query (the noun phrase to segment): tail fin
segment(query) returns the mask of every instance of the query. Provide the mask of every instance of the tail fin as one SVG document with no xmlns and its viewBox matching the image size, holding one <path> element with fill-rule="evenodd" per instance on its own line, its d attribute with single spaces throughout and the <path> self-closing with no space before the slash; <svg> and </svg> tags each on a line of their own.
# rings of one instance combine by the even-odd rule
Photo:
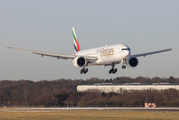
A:
<svg viewBox="0 0 179 120">
<path fill-rule="evenodd" d="M 75 53 L 80 51 L 80 48 L 77 38 L 74 27 L 72 27 L 73 39 L 74 43 L 74 47 Z"/>
</svg>

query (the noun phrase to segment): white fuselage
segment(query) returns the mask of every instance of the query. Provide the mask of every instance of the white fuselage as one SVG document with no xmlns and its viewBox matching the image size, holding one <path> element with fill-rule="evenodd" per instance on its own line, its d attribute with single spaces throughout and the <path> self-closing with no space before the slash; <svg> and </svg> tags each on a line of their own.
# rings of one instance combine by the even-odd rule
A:
<svg viewBox="0 0 179 120">
<path fill-rule="evenodd" d="M 122 60 L 127 59 L 130 57 L 131 53 L 130 49 L 127 45 L 121 44 L 115 44 L 117 45 L 112 45 L 101 47 L 91 49 L 83 50 L 80 51 L 76 53 L 76 56 L 91 56 L 99 58 L 97 60 L 93 62 L 88 64 L 89 65 L 109 65 L 107 64 L 111 65 L 113 63 L 120 63 Z"/>
</svg>

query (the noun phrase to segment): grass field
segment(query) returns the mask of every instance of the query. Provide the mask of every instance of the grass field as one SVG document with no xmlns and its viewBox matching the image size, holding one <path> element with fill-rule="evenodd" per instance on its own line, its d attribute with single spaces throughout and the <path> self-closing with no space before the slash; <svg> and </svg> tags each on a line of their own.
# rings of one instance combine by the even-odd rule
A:
<svg viewBox="0 0 179 120">
<path fill-rule="evenodd" d="M 49 110 L 41 109 L 43 110 L 27 109 L 9 108 L 0 108 L 0 120 L 179 120 L 179 112 L 161 112 L 133 111 L 117 111 L 113 110 L 111 111 L 93 110 Z"/>
</svg>

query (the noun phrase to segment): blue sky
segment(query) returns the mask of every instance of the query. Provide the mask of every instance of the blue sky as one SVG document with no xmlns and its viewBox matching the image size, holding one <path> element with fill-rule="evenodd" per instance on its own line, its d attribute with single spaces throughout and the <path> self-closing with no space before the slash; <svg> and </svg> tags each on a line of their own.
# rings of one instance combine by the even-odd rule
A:
<svg viewBox="0 0 179 120">
<path fill-rule="evenodd" d="M 178 53 L 179 49 L 178 44 L 179 46 L 179 0 L 152 0 L 148 1 L 138 0 L 129 0 L 125 1 L 121 0 L 85 0 L 87 1 L 78 0 L 74 1 L 70 0 L 55 0 L 51 1 L 47 0 L 7 0 L 0 0 L 0 61 L 1 59 L 0 66 L 1 66 L 0 73 L 0 80 L 12 80 L 27 79 L 36 81 L 48 79 L 49 80 L 64 78 L 69 79 L 86 79 L 94 77 L 109 79 L 122 76 L 135 77 L 139 76 L 148 77 L 153 77 L 157 76 L 162 77 L 168 77 L 173 76 L 178 78 L 179 65 L 178 63 L 179 55 Z M 111 67 L 106 67 L 102 66 L 96 67 L 89 67 L 89 72 L 85 75 L 79 74 L 80 68 L 75 68 L 72 64 L 72 60 L 56 60 L 55 58 L 47 57 L 42 57 L 29 53 L 11 50 L 6 48 L 8 46 L 19 48 L 49 52 L 69 54 L 73 54 L 74 53 L 71 27 L 75 27 L 76 32 L 80 45 L 81 49 L 85 49 L 89 48 L 122 43 L 127 45 L 131 48 L 132 54 L 140 53 L 163 49 L 172 47 L 173 51 L 145 57 L 138 58 L 140 64 L 135 68 L 128 68 L 125 70 L 120 69 L 122 64 L 117 65 L 118 71 L 115 75 L 109 75 L 108 72 Z"/>
</svg>

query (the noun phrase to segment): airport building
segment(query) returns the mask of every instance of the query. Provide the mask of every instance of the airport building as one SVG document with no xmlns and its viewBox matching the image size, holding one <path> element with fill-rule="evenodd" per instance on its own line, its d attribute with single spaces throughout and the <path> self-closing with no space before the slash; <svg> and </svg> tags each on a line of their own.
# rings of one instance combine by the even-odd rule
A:
<svg viewBox="0 0 179 120">
<path fill-rule="evenodd" d="M 171 89 L 175 89 L 179 90 L 179 84 L 162 83 L 153 83 L 149 84 L 133 83 L 128 83 L 120 84 L 104 83 L 97 83 L 93 85 L 78 85 L 77 87 L 77 91 L 81 92 L 91 90 L 99 90 L 101 92 L 110 93 L 108 92 L 113 92 L 120 93 L 120 94 L 125 90 L 129 91 L 138 90 L 160 90 Z"/>
</svg>

